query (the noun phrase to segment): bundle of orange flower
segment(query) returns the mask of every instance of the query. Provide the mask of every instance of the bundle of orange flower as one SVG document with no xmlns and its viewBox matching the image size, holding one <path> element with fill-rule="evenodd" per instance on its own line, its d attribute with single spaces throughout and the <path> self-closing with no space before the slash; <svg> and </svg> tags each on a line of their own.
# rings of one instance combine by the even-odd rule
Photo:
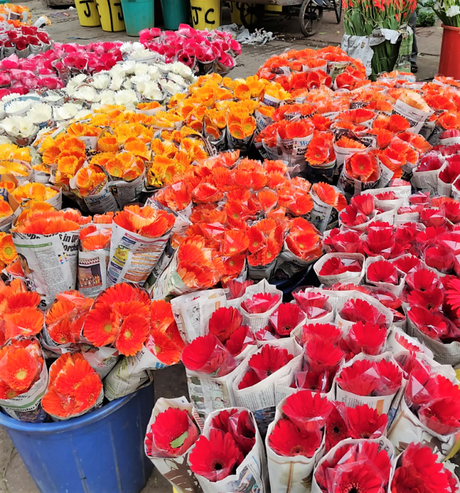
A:
<svg viewBox="0 0 460 493">
<path fill-rule="evenodd" d="M 163 188 L 155 195 L 155 200 L 159 202 L 159 203 L 175 212 L 183 211 L 190 206 L 192 198 L 192 187 L 190 183 L 186 181 L 181 181 Z"/>
<path fill-rule="evenodd" d="M 145 169 L 144 161 L 142 158 L 131 152 L 126 151 L 119 153 L 107 152 L 97 155 L 91 159 L 91 165 L 98 165 L 105 169 L 113 180 L 123 180 L 129 182 L 133 181 L 144 173 Z M 146 145 L 140 142 L 140 146 L 144 146 Z"/>
<path fill-rule="evenodd" d="M 71 182 L 72 190 L 82 197 L 87 197 L 101 192 L 108 183 L 108 177 L 101 167 L 93 164 L 89 164 L 82 167 L 75 175 L 74 187 Z"/>
<path fill-rule="evenodd" d="M 3 233 L 5 232 L 0 232 L 0 269 L 2 269 L 9 265 L 17 259 L 17 254 L 12 238 L 11 234 Z"/>
<path fill-rule="evenodd" d="M 284 243 L 285 228 L 281 224 L 277 224 L 274 219 L 263 219 L 256 223 L 248 229 L 249 243 L 249 251 L 248 264 L 255 267 L 260 266 L 266 266 L 272 263 L 277 258 L 281 251 Z"/>
<path fill-rule="evenodd" d="M 83 335 L 90 343 L 97 347 L 114 346 L 122 355 L 129 356 L 136 354 L 142 347 L 150 331 L 150 300 L 148 294 L 140 288 L 122 282 L 109 288 L 99 295 L 87 316 L 84 324 Z"/>
<path fill-rule="evenodd" d="M 305 261 L 312 262 L 323 255 L 320 234 L 313 225 L 303 218 L 296 218 L 292 220 L 289 232 L 286 237 L 286 244 L 288 249 L 295 255 Z"/>
<path fill-rule="evenodd" d="M 15 200 L 19 203 L 26 201 L 32 200 L 42 202 L 48 201 L 57 195 L 58 195 L 58 191 L 52 188 L 41 183 L 30 183 L 17 187 L 11 194 Z"/>
<path fill-rule="evenodd" d="M 38 211 L 34 211 L 24 218 L 24 220 L 16 223 L 12 230 L 14 242 L 15 237 L 14 233 L 48 235 L 73 231 L 78 231 L 80 228 L 80 224 L 85 224 L 89 219 L 82 217 L 80 212 L 72 209 L 62 211 L 58 211 L 52 210 L 44 212 Z"/>
<path fill-rule="evenodd" d="M 44 324 L 44 316 L 42 311 L 38 308 L 40 301 L 40 296 L 35 292 L 28 292 L 26 287 L 22 281 L 16 279 L 7 285 L 2 282 L 0 285 L 0 311 L 2 318 L 0 325 L 0 342 L 3 343 L 11 339 L 32 337 L 40 333 Z"/>
<path fill-rule="evenodd" d="M 328 46 L 319 50 L 307 49 L 298 51 L 292 50 L 268 59 L 259 70 L 258 75 L 262 78 L 269 80 L 274 80 L 281 83 L 287 91 L 316 87 L 322 83 L 331 88 L 332 82 L 332 77 L 325 77 L 331 74 L 334 78 L 336 88 L 354 89 L 368 83 L 364 64 L 348 56 L 340 48 Z"/>
<path fill-rule="evenodd" d="M 158 238 L 163 236 L 167 233 L 171 231 L 175 221 L 174 215 L 148 206 L 140 207 L 136 205 L 125 206 L 124 210 L 116 214 L 114 218 L 114 223 L 118 226 L 128 231 L 150 238 Z"/>
<path fill-rule="evenodd" d="M 0 350 L 0 399 L 6 400 L 12 399 L 29 391 L 40 378 L 44 363 L 41 350 L 38 341 L 25 339 L 19 341 L 15 340 L 3 346 Z"/>
<path fill-rule="evenodd" d="M 164 365 L 170 366 L 179 362 L 184 346 L 183 340 L 178 330 L 172 311 L 170 303 L 163 300 L 153 300 L 151 304 L 150 314 L 151 318 L 151 322 L 150 333 L 145 344 L 146 348 L 150 350 Z"/>
<path fill-rule="evenodd" d="M 42 400 L 43 409 L 49 414 L 54 417 L 62 420 L 81 415 L 95 407 L 98 403 L 102 404 L 102 391 L 103 387 L 100 377 L 84 358 L 81 353 L 66 353 L 61 356 L 52 364 L 50 368 L 48 389 Z"/>
<path fill-rule="evenodd" d="M 93 224 L 83 229 L 80 232 L 80 245 L 81 251 L 95 251 L 99 250 L 110 249 L 110 244 L 112 233 L 112 229 L 100 228 Z"/>
<path fill-rule="evenodd" d="M 93 299 L 85 297 L 77 291 L 72 290 L 63 292 L 56 295 L 56 299 L 46 313 L 45 321 L 47 333 L 54 343 L 59 344 L 72 344 L 81 342 L 81 333 L 86 316 L 93 303 Z"/>
</svg>

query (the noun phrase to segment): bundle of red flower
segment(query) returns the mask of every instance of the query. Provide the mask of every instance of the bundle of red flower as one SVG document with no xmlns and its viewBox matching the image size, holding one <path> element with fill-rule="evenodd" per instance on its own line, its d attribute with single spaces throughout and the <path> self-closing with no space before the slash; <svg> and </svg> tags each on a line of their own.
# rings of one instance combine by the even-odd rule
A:
<svg viewBox="0 0 460 493">
<path fill-rule="evenodd" d="M 11 93 L 27 94 L 29 91 L 36 90 L 59 89 L 64 87 L 68 77 L 74 73 L 86 73 L 90 74 L 111 68 L 119 61 L 123 59 L 120 49 L 121 43 L 92 43 L 88 45 L 66 44 L 55 43 L 52 49 L 27 58 L 20 58 L 15 54 L 11 55 L 0 62 L 0 98 Z"/>
<path fill-rule="evenodd" d="M 264 487 L 263 446 L 254 418 L 251 413 L 244 409 L 238 408 L 230 408 L 212 413 L 205 422 L 203 433 L 196 442 L 195 446 L 191 451 L 189 457 L 190 468 L 196 476 L 204 491 L 234 491 L 227 488 L 239 489 L 245 483 L 248 466 L 251 467 L 251 482 L 259 489 Z M 258 464 L 258 472 L 251 464 Z"/>
<path fill-rule="evenodd" d="M 382 492 L 387 490 L 390 480 L 392 452 L 391 444 L 383 438 L 375 440 L 357 440 L 340 443 L 322 459 L 315 471 L 312 492 L 337 493 L 349 491 L 374 491 Z"/>
<path fill-rule="evenodd" d="M 29 54 L 36 54 L 40 52 L 46 51 L 50 48 L 51 42 L 47 32 L 34 26 L 26 25 L 19 26 L 21 27 L 0 31 L 0 35 L 2 38 L 0 45 L 3 48 L 2 53 L 5 58 L 15 53 L 22 58 L 29 56 Z"/>
<path fill-rule="evenodd" d="M 235 65 L 235 57 L 241 53 L 241 46 L 229 33 L 216 31 L 204 31 L 196 30 L 185 24 L 181 24 L 176 32 L 164 31 L 158 28 L 145 29 L 139 33 L 141 43 L 147 48 L 164 56 L 167 64 L 177 60 L 192 68 L 198 64 L 198 72 L 203 74 L 215 71 L 222 73 L 232 69 Z M 216 70 L 213 69 L 216 63 Z"/>
<path fill-rule="evenodd" d="M 411 443 L 398 460 L 396 468 L 391 484 L 391 493 L 407 493 L 415 491 L 422 491 L 428 493 L 456 493 L 460 490 L 458 480 L 453 473 L 442 464 L 438 462 L 437 456 L 427 447 L 420 444 Z"/>
</svg>

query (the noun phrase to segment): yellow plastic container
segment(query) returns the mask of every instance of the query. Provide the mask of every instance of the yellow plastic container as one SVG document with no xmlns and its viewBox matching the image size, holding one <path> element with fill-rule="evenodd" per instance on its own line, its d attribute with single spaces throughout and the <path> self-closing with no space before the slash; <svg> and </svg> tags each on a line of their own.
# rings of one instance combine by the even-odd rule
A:
<svg viewBox="0 0 460 493">
<path fill-rule="evenodd" d="M 270 13 L 281 13 L 283 8 L 282 6 L 272 5 L 265 5 L 265 12 Z"/>
<path fill-rule="evenodd" d="M 99 14 L 96 3 L 96 0 L 75 0 L 75 3 L 78 15 L 79 21 L 82 27 L 96 27 L 101 25 L 100 15 Z"/>
<path fill-rule="evenodd" d="M 191 10 L 192 24 L 195 29 L 203 30 L 206 29 L 213 30 L 220 26 L 221 13 L 220 0 L 191 0 L 190 3 Z"/>
<path fill-rule="evenodd" d="M 236 24 L 240 27 L 243 23 L 242 22 L 241 13 L 246 11 L 244 10 L 246 10 L 248 6 L 252 6 L 255 4 L 250 4 L 243 2 L 230 2 L 231 16 L 231 22 Z"/>
<path fill-rule="evenodd" d="M 101 26 L 104 31 L 109 32 L 117 32 L 125 30 L 125 26 L 122 8 L 120 0 L 96 0 L 101 22 Z"/>
</svg>

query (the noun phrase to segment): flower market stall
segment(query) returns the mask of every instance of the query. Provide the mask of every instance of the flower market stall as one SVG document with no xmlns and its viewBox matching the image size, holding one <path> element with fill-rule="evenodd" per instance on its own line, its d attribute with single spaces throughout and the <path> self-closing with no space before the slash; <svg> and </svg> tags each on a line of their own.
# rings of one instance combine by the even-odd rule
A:
<svg viewBox="0 0 460 493">
<path fill-rule="evenodd" d="M 223 33 L 204 34 L 182 25 L 176 34 L 151 29 L 141 33 L 140 43 L 95 43 L 85 46 L 54 44 L 52 50 L 25 59 L 13 54 L 0 62 L 5 78 L 0 125 L 0 258 L 3 276 L 0 285 L 0 416 L 41 491 L 140 491 L 154 465 L 179 493 L 263 492 L 270 493 L 408 492 L 459 493 L 460 485 L 448 459 L 455 453 L 460 435 L 459 341 L 460 313 L 460 82 L 440 75 L 429 82 L 417 82 L 412 74 L 396 71 L 381 73 L 371 82 L 364 64 L 338 48 L 292 50 L 266 60 L 255 75 L 234 80 L 227 75 L 241 47 Z M 182 363 L 190 395 L 153 399 L 152 382 L 157 371 Z M 75 450 L 80 462 L 68 458 Z"/>
</svg>

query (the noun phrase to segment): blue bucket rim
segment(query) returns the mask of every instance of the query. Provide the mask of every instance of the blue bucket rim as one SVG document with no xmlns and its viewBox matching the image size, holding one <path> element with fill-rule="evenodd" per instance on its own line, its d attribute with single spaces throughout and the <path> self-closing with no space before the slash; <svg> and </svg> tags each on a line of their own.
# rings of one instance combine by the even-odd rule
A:
<svg viewBox="0 0 460 493">
<path fill-rule="evenodd" d="M 51 434 L 68 432 L 86 425 L 92 424 L 110 415 L 125 405 L 138 394 L 141 389 L 122 398 L 114 400 L 98 409 L 76 418 L 72 418 L 66 421 L 61 421 L 49 423 L 33 423 L 23 422 L 12 418 L 0 411 L 0 426 L 4 426 L 7 430 L 10 429 L 15 431 L 24 432 L 35 434 Z"/>
</svg>

